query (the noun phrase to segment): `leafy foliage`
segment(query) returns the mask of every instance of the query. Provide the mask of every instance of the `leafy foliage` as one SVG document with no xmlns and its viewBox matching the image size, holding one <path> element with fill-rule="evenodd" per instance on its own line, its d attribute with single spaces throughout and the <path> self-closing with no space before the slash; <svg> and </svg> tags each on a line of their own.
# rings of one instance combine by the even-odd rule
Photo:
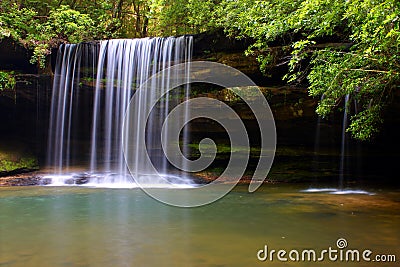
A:
<svg viewBox="0 0 400 267">
<path fill-rule="evenodd" d="M 178 35 L 203 31 L 211 27 L 208 12 L 212 11 L 214 4 L 211 0 L 204 1 L 200 0 L 103 0 L 97 1 L 79 0 L 65 0 L 61 1 L 49 0 L 40 1 L 36 0 L 3 0 L 0 4 L 0 39 L 6 37 L 14 39 L 33 51 L 32 63 L 38 63 L 40 67 L 44 68 L 46 56 L 50 54 L 52 48 L 63 42 L 76 43 L 88 40 L 118 38 L 145 37 L 151 35 L 163 36 L 170 35 Z"/>
<path fill-rule="evenodd" d="M 353 100 L 358 102 L 358 108 L 356 116 L 352 116 L 348 131 L 352 133 L 354 137 L 363 140 L 373 138 L 379 130 L 379 126 L 382 122 L 382 112 L 389 102 L 394 91 L 400 85 L 400 29 L 399 25 L 400 15 L 400 2 L 395 0 L 357 0 L 347 1 L 333 0 L 279 1 L 273 0 L 269 1 L 247 0 L 242 2 L 225 0 L 223 4 L 227 17 L 219 22 L 225 27 L 227 33 L 239 37 L 250 37 L 255 39 L 255 43 L 249 48 L 248 53 L 257 54 L 262 70 L 267 70 L 267 66 L 276 60 L 275 56 L 268 44 L 277 42 L 285 47 L 290 47 L 291 55 L 288 61 L 289 72 L 284 78 L 289 82 L 298 82 L 308 77 L 310 95 L 317 97 L 323 96 L 317 109 L 317 113 L 323 116 L 328 116 L 339 104 L 345 95 L 350 94 Z"/>
<path fill-rule="evenodd" d="M 87 14 L 83 14 L 78 11 L 70 9 L 67 5 L 49 11 L 48 16 L 42 16 L 33 8 L 21 7 L 14 3 L 5 7 L 1 5 L 0 26 L 0 38 L 9 37 L 18 41 L 25 46 L 33 49 L 33 56 L 31 60 L 32 63 L 37 62 L 40 67 L 44 67 L 46 55 L 50 54 L 50 49 L 62 42 L 71 42 L 73 43 L 80 42 L 93 36 L 93 22 Z"/>
<path fill-rule="evenodd" d="M 215 24 L 213 19 L 213 11 L 216 6 L 215 1 L 211 0 L 152 0 L 150 7 L 150 17 L 151 21 L 150 28 L 151 33 L 158 36 L 177 35 L 199 33 L 215 27 Z"/>
<path fill-rule="evenodd" d="M 322 97 L 316 112 L 322 116 L 327 116 L 342 103 L 343 97 L 349 94 L 352 100 L 357 102 L 356 115 L 352 116 L 348 129 L 356 138 L 364 140 L 372 138 L 376 135 L 382 122 L 382 114 L 400 83 L 400 2 L 396 0 L 203 0 L 99 0 L 95 1 L 83 0 L 2 0 L 0 4 L 0 38 L 9 37 L 34 50 L 32 61 L 44 67 L 45 60 L 52 48 L 63 42 L 78 42 L 97 39 L 176 35 L 201 32 L 219 28 L 225 29 L 227 35 L 239 38 L 249 38 L 255 41 L 245 53 L 257 55 L 261 70 L 267 74 L 271 64 L 287 64 L 288 72 L 284 79 L 291 83 L 304 82 L 307 78 L 310 96 Z"/>
<path fill-rule="evenodd" d="M 16 82 L 15 78 L 13 74 L 15 73 L 11 72 L 6 72 L 0 71 L 0 91 L 5 89 L 12 90 L 14 89 Z"/>
<path fill-rule="evenodd" d="M 67 6 L 63 4 L 60 8 L 50 11 L 47 26 L 51 32 L 57 33 L 59 39 L 67 40 L 72 43 L 76 43 L 86 39 L 90 39 L 93 32 L 93 26 L 94 22 L 89 15 L 80 13 L 79 11 L 73 10 Z"/>
</svg>

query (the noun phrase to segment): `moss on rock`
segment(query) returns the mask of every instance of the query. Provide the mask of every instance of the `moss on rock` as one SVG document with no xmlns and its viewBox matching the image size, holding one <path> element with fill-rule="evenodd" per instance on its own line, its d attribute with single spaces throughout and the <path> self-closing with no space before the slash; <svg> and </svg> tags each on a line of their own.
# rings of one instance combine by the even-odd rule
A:
<svg viewBox="0 0 400 267">
<path fill-rule="evenodd" d="M 25 148 L 19 144 L 11 144 L 9 143 L 5 146 L 3 142 L 0 146 L 0 176 L 5 176 L 9 175 L 37 170 L 39 169 L 38 162 L 37 158 L 30 152 Z"/>
</svg>

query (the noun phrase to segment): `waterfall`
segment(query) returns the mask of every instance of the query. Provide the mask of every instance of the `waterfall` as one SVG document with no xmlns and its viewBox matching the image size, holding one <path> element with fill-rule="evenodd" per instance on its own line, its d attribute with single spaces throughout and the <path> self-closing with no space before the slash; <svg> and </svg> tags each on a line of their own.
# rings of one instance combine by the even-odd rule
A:
<svg viewBox="0 0 400 267">
<path fill-rule="evenodd" d="M 79 124 L 81 124 L 81 114 L 84 113 L 79 100 L 82 93 L 80 89 L 80 83 L 81 75 L 84 75 L 86 79 L 93 78 L 93 72 L 89 70 L 96 64 L 97 52 L 97 47 L 87 43 L 75 44 L 61 45 L 58 51 L 53 86 L 50 113 L 48 141 L 47 162 L 47 166 L 52 166 L 54 169 L 54 173 L 60 174 L 68 170 L 70 166 L 75 163 L 70 161 L 78 157 L 79 152 L 72 142 Z"/>
<path fill-rule="evenodd" d="M 339 184 L 339 188 L 343 190 L 344 178 L 344 171 L 346 148 L 346 132 L 348 116 L 348 109 L 349 95 L 348 93 L 345 97 L 344 109 L 343 116 L 342 129 L 341 148 L 340 163 Z"/>
<path fill-rule="evenodd" d="M 192 37 L 184 36 L 180 37 L 106 40 L 93 44 L 66 44 L 61 46 L 58 52 L 53 89 L 50 117 L 48 156 L 48 165 L 54 168 L 54 173 L 51 177 L 53 183 L 69 183 L 132 184 L 133 180 L 127 169 L 123 152 L 122 135 L 124 117 L 129 103 L 136 89 L 153 75 L 176 64 L 190 61 L 192 52 Z M 162 151 L 160 137 L 162 124 L 172 108 L 181 101 L 189 97 L 189 85 L 174 89 L 171 93 L 166 93 L 169 81 L 180 77 L 174 77 L 174 73 L 167 72 L 161 83 L 153 86 L 144 92 L 140 91 L 139 100 L 130 104 L 135 106 L 136 111 L 131 123 L 136 122 L 138 127 L 146 127 L 146 147 L 149 151 L 150 158 L 160 173 L 168 174 L 169 164 Z M 151 112 L 149 118 L 142 118 L 141 115 L 148 107 L 147 103 L 153 100 L 155 94 L 153 90 L 162 90 L 163 98 Z M 188 133 L 186 128 L 182 134 L 182 142 L 187 142 Z M 140 151 L 135 151 L 135 163 L 140 164 Z M 80 173 L 70 173 L 70 170 L 75 170 L 78 165 Z M 85 85 L 88 80 L 93 82 L 91 86 Z M 77 145 L 76 139 L 85 139 Z M 182 116 L 187 118 L 187 109 Z M 175 127 L 172 125 L 166 125 L 168 135 L 168 127 Z M 142 171 L 146 172 L 146 167 L 142 166 Z M 79 131 L 78 135 L 72 134 Z"/>
<path fill-rule="evenodd" d="M 321 136 L 321 131 L 322 117 L 319 115 L 318 115 L 316 128 L 315 133 L 314 149 L 313 166 L 313 171 L 316 175 L 315 174 L 315 178 L 317 178 L 319 177 L 320 169 L 320 160 L 319 156 L 320 152 L 320 145 L 321 139 L 320 134 Z M 320 104 L 323 100 L 325 95 L 323 93 L 320 100 Z"/>
<path fill-rule="evenodd" d="M 329 187 L 327 188 L 311 187 L 307 189 L 300 191 L 306 193 L 319 193 L 338 194 L 342 195 L 349 194 L 359 194 L 372 195 L 376 194 L 364 190 L 358 189 L 344 188 L 344 172 L 346 152 L 347 150 L 346 131 L 348 123 L 349 108 L 350 94 L 346 94 L 344 101 L 344 106 L 342 126 L 341 139 L 340 155 L 339 178 L 338 188 Z M 316 133 L 316 144 L 319 143 L 320 135 L 320 131 L 319 127 L 320 119 L 318 119 L 318 123 Z M 356 101 L 354 107 L 357 111 L 357 103 Z M 315 146 L 315 151 L 317 151 L 318 146 Z M 321 101 L 324 97 L 324 94 L 321 99 Z"/>
</svg>

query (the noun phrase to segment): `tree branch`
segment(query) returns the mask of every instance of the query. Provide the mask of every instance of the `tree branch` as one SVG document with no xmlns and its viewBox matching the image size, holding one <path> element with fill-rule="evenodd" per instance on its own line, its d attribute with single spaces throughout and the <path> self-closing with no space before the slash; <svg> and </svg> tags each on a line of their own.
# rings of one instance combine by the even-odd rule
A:
<svg viewBox="0 0 400 267">
<path fill-rule="evenodd" d="M 385 71 L 379 70 L 362 69 L 346 69 L 346 71 L 358 71 L 369 72 L 378 73 L 382 73 L 389 74 L 387 73 L 398 74 L 396 75 L 400 74 L 400 73 L 396 72 Z"/>
</svg>

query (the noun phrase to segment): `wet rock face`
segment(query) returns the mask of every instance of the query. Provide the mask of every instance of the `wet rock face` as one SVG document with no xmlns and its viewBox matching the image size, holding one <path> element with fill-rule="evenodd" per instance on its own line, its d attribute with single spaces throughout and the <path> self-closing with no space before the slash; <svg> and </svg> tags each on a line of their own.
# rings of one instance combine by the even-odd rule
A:
<svg viewBox="0 0 400 267">
<path fill-rule="evenodd" d="M 205 33 L 194 35 L 193 54 L 193 60 L 196 61 L 200 60 L 207 61 L 212 61 L 230 66 L 242 72 L 248 76 L 258 85 L 262 86 L 283 85 L 282 78 L 285 74 L 287 70 L 287 67 L 282 65 L 278 66 L 271 66 L 269 69 L 269 73 L 268 77 L 262 74 L 257 61 L 256 56 L 246 56 L 244 51 L 254 42 L 250 38 L 238 40 L 234 38 L 226 37 L 222 30 L 211 33 Z"/>
<path fill-rule="evenodd" d="M 0 112 L 1 116 L 0 131 L 0 176 L 6 176 L 33 171 L 39 169 L 39 162 L 45 162 L 46 144 L 46 137 L 48 129 L 47 122 L 48 114 L 46 100 L 46 91 L 44 87 L 39 86 L 35 78 L 25 82 L 18 83 L 13 92 L 0 92 Z"/>
<path fill-rule="evenodd" d="M 29 186 L 42 185 L 42 178 L 40 175 L 32 174 L 20 174 L 11 176 L 4 177 L 0 177 L 0 186 Z"/>
<path fill-rule="evenodd" d="M 38 71 L 37 67 L 29 62 L 32 55 L 32 51 L 30 51 L 11 39 L 5 38 L 0 40 L 0 62 L 1 70 L 13 70 L 24 73 L 37 73 Z"/>
<path fill-rule="evenodd" d="M 226 53 L 239 52 L 246 50 L 247 48 L 253 41 L 249 39 L 243 40 L 238 40 L 234 38 L 230 38 L 225 35 L 223 29 L 212 32 L 196 34 L 197 35 L 193 35 L 193 43 L 194 47 L 193 52 L 193 57 L 195 58 L 204 56 L 204 54 L 222 52 Z"/>
</svg>

